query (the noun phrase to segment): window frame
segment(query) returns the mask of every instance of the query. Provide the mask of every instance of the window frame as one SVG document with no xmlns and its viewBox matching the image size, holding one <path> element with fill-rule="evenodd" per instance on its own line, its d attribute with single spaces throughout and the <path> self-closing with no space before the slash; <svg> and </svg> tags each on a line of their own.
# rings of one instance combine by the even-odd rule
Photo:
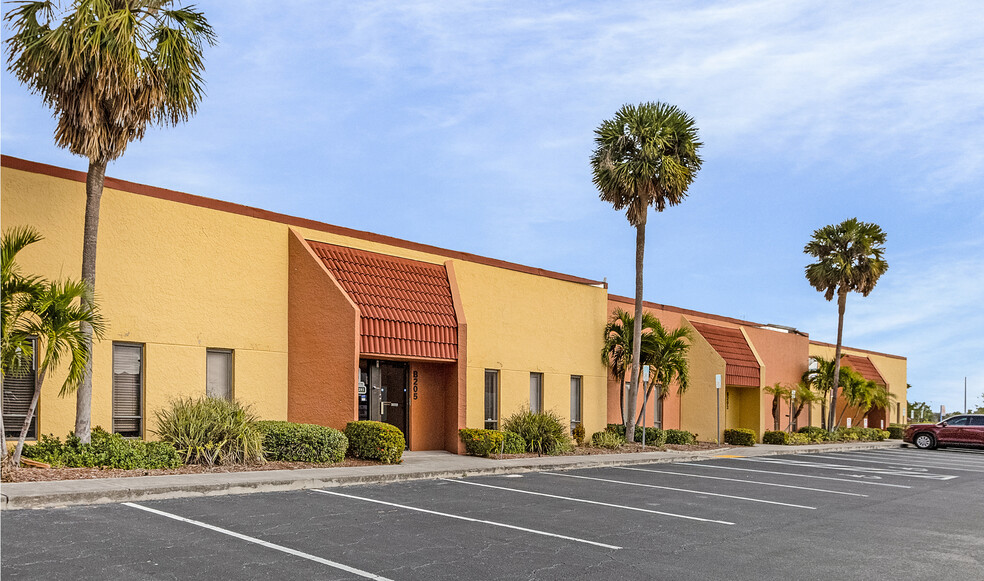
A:
<svg viewBox="0 0 984 581">
<path fill-rule="evenodd" d="M 542 413 L 544 410 L 544 374 L 541 372 L 530 372 L 530 396 L 529 403 L 530 411 L 534 413 Z M 534 408 L 534 389 L 536 390 L 536 399 L 538 405 Z M 537 379 L 537 386 L 534 388 L 534 378 Z"/>
<path fill-rule="evenodd" d="M 228 392 L 227 397 L 221 398 L 231 401 L 235 401 L 235 350 L 224 348 L 206 348 L 206 366 L 205 389 L 206 396 L 211 397 L 216 397 L 209 393 L 209 356 L 213 354 L 220 355 L 228 355 L 228 373 L 227 377 L 228 385 Z"/>
<path fill-rule="evenodd" d="M 500 384 L 500 369 L 485 369 L 483 393 L 484 397 L 484 415 L 483 425 L 485 429 L 499 430 L 500 420 L 500 399 L 501 395 Z M 493 387 L 494 393 L 492 399 L 489 399 L 489 379 L 493 377 L 494 383 Z M 493 410 L 491 416 L 489 413 L 489 404 L 492 403 Z"/>
<path fill-rule="evenodd" d="M 576 426 L 583 423 L 583 375 L 570 375 L 571 398 L 570 407 L 570 427 L 572 434 Z M 577 396 L 575 404 L 575 392 Z"/>
<path fill-rule="evenodd" d="M 112 346 L 112 365 L 111 424 L 113 433 L 121 433 L 125 438 L 140 439 L 144 437 L 146 425 L 145 403 L 146 377 L 146 347 L 145 343 L 123 342 L 113 341 Z M 116 353 L 117 347 L 130 348 L 136 348 L 140 350 L 140 365 L 138 395 L 138 406 L 139 416 L 117 416 L 116 411 L 117 394 L 116 383 Z M 138 427 L 135 435 L 128 435 L 117 430 L 116 422 L 118 417 L 125 419 L 138 419 Z"/>
</svg>

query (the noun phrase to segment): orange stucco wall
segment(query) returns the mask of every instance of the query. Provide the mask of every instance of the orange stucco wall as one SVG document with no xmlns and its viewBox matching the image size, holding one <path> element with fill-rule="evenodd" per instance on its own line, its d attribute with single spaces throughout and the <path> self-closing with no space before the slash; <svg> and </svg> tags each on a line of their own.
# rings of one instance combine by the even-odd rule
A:
<svg viewBox="0 0 984 581">
<path fill-rule="evenodd" d="M 456 365 L 445 363 L 411 362 L 408 395 L 410 402 L 410 450 L 439 450 L 445 448 L 445 435 L 446 426 L 445 417 L 446 397 L 449 392 L 456 390 Z"/>
</svg>

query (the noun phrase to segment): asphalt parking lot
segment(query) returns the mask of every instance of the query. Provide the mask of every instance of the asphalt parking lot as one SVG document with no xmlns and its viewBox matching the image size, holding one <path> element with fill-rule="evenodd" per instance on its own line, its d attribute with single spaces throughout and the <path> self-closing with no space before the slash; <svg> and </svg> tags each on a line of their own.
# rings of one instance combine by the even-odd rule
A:
<svg viewBox="0 0 984 581">
<path fill-rule="evenodd" d="M 4 512 L 2 516 L 2 579 L 453 579 L 864 579 L 875 578 L 934 579 L 942 576 L 984 580 L 984 451 L 953 449 L 929 451 L 902 448 L 839 453 L 757 457 L 720 457 L 701 462 L 613 467 L 297 491 Z"/>
</svg>

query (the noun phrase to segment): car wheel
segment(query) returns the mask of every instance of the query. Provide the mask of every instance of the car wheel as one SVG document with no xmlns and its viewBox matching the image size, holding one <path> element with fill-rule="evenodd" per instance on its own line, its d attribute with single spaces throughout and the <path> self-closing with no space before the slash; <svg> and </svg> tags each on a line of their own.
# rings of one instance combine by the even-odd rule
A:
<svg viewBox="0 0 984 581">
<path fill-rule="evenodd" d="M 926 433 L 921 433 L 916 435 L 913 441 L 916 447 L 920 449 L 932 449 L 936 446 L 936 442 L 934 437 L 930 434 Z"/>
</svg>

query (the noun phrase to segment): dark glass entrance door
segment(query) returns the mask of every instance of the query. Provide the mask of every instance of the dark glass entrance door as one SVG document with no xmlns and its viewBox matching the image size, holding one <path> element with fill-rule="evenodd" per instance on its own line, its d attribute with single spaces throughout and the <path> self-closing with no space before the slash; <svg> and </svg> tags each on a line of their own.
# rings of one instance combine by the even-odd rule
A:
<svg viewBox="0 0 984 581">
<path fill-rule="evenodd" d="M 403 432 L 406 441 L 408 439 L 409 416 L 408 401 L 408 363 L 374 360 L 360 360 L 359 418 L 389 423 L 395 426 Z"/>
</svg>

